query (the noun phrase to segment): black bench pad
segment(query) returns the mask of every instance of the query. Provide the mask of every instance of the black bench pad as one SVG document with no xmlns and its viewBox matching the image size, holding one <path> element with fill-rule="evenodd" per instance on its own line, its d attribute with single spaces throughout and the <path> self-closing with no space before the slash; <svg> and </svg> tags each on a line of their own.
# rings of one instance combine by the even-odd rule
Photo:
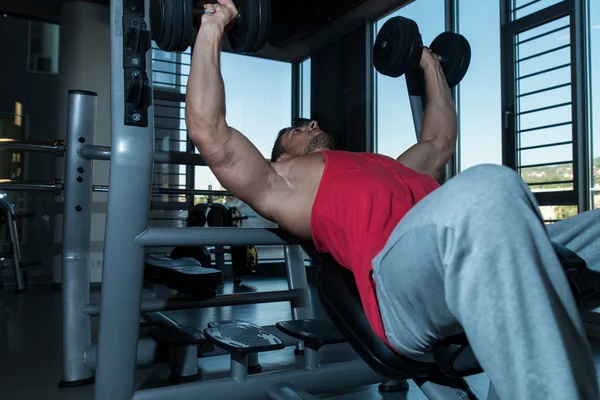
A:
<svg viewBox="0 0 600 400">
<path fill-rule="evenodd" d="M 145 280 L 158 284 L 163 284 L 174 290 L 178 291 L 194 298 L 210 298 L 216 296 L 216 290 L 223 282 L 223 273 L 216 269 L 202 267 L 199 261 L 189 258 L 185 258 L 174 260 L 167 258 L 163 258 L 152 256 L 148 256 L 145 263 L 144 276 Z"/>
<path fill-rule="evenodd" d="M 307 346 L 313 348 L 317 349 L 325 345 L 337 344 L 346 342 L 346 340 L 336 327 L 332 323 L 316 320 L 291 320 L 289 321 L 282 321 L 275 324 L 277 328 L 286 334 L 297 339 L 304 341 Z"/>
</svg>

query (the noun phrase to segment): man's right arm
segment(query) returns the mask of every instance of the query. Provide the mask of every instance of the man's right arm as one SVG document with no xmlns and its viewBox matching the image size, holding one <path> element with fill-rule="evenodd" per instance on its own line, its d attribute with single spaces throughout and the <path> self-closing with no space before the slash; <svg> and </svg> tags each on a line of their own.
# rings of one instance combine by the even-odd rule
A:
<svg viewBox="0 0 600 400">
<path fill-rule="evenodd" d="M 221 47 L 224 30 L 218 23 L 208 22 L 199 30 L 195 45 L 186 96 L 186 122 L 189 136 L 202 155 L 208 165 L 224 188 L 230 191 L 241 200 L 249 204 L 267 219 L 271 213 L 268 194 L 285 187 L 285 182 L 252 143 L 238 131 L 228 126 L 226 119 L 225 94 L 223 81 L 220 70 Z"/>
</svg>

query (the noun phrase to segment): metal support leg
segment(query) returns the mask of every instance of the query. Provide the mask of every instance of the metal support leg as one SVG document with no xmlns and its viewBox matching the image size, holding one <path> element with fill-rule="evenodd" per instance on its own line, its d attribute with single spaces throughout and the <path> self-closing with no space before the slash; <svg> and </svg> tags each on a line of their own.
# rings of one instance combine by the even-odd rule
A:
<svg viewBox="0 0 600 400">
<path fill-rule="evenodd" d="M 287 245 L 284 249 L 286 276 L 287 276 L 288 286 L 290 290 L 297 289 L 301 289 L 305 291 L 304 301 L 292 306 L 292 316 L 294 320 L 310 319 L 314 318 L 313 311 L 310 305 L 310 297 L 309 290 L 304 262 L 304 258 L 302 250 L 300 246 L 293 246 Z"/>
<path fill-rule="evenodd" d="M 305 295 L 302 304 L 292 304 L 292 318 L 295 320 L 310 319 L 314 318 L 313 308 L 310 305 L 310 296 L 303 256 L 302 248 L 298 246 L 285 245 L 284 249 L 285 267 L 289 290 L 298 289 L 303 290 Z M 300 340 L 296 346 L 295 354 L 304 354 L 304 343 Z"/>
<path fill-rule="evenodd" d="M 241 355 L 237 353 L 231 353 L 231 378 L 235 381 L 239 383 L 244 383 L 248 376 L 248 356 Z"/>
<path fill-rule="evenodd" d="M 424 114 L 423 98 L 421 96 L 409 95 L 409 99 L 410 103 L 417 140 L 419 140 L 423 122 Z"/>
<path fill-rule="evenodd" d="M 66 140 L 64 205 L 62 233 L 62 292 L 63 332 L 62 336 L 63 358 L 63 378 L 58 386 L 65 387 L 78 386 L 93 383 L 92 371 L 84 366 L 83 354 L 91 344 L 91 331 L 90 318 L 82 313 L 82 307 L 89 303 L 90 289 L 89 257 L 90 247 L 92 170 L 90 161 L 79 157 L 77 151 L 84 143 L 93 141 L 96 116 L 97 94 L 88 92 L 70 91 L 69 96 Z"/>
<path fill-rule="evenodd" d="M 170 381 L 176 383 L 188 382 L 200 379 L 200 376 L 198 366 L 198 349 L 197 345 L 181 345 L 177 346 L 172 346 L 171 353 L 172 358 L 171 363 L 172 372 L 170 377 Z"/>
<path fill-rule="evenodd" d="M 14 219 L 14 211 L 11 205 L 10 209 L 6 209 L 7 219 L 7 224 L 9 228 L 9 234 L 12 248 L 13 258 L 12 256 L 14 273 L 17 291 L 21 292 L 26 290 L 26 287 L 23 272 L 21 265 L 21 255 L 18 234 L 16 223 Z"/>
<path fill-rule="evenodd" d="M 95 400 L 130 400 L 134 393 L 134 379 L 136 366 L 144 260 L 144 249 L 136 244 L 135 238 L 147 228 L 152 178 L 154 150 L 154 116 L 153 107 L 128 102 L 137 99 L 145 100 L 151 93 L 151 87 L 145 86 L 152 82 L 151 71 L 152 59 L 147 47 L 150 43 L 141 39 L 148 37 L 149 23 L 149 3 L 133 0 L 110 0 L 111 24 L 111 130 L 112 144 L 106 224 L 102 289 L 104 294 L 101 299 L 95 395 Z M 134 88 L 130 96 L 126 93 Z M 124 59 L 124 52 L 129 56 Z"/>
<path fill-rule="evenodd" d="M 304 350 L 305 369 L 309 370 L 314 371 L 318 369 L 320 367 L 319 350 L 306 347 Z"/>
</svg>

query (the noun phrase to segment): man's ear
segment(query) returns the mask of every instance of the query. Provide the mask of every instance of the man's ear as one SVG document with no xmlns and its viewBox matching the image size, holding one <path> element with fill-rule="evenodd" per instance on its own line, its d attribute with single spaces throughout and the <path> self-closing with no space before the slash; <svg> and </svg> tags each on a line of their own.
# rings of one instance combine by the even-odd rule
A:
<svg viewBox="0 0 600 400">
<path fill-rule="evenodd" d="M 276 163 L 279 162 L 287 160 L 291 158 L 287 153 L 285 153 L 283 154 L 276 159 Z"/>
</svg>

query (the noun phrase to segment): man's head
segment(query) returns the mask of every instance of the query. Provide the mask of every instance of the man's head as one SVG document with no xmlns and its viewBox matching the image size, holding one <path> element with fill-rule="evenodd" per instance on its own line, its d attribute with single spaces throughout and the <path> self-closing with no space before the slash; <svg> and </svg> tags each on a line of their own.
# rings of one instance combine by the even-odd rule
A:
<svg viewBox="0 0 600 400">
<path fill-rule="evenodd" d="M 320 129 L 317 121 L 306 119 L 296 119 L 292 127 L 282 129 L 278 134 L 272 151 L 271 162 L 278 162 L 318 151 L 322 151 L 333 150 L 333 138 L 328 134 L 324 132 Z"/>
</svg>

